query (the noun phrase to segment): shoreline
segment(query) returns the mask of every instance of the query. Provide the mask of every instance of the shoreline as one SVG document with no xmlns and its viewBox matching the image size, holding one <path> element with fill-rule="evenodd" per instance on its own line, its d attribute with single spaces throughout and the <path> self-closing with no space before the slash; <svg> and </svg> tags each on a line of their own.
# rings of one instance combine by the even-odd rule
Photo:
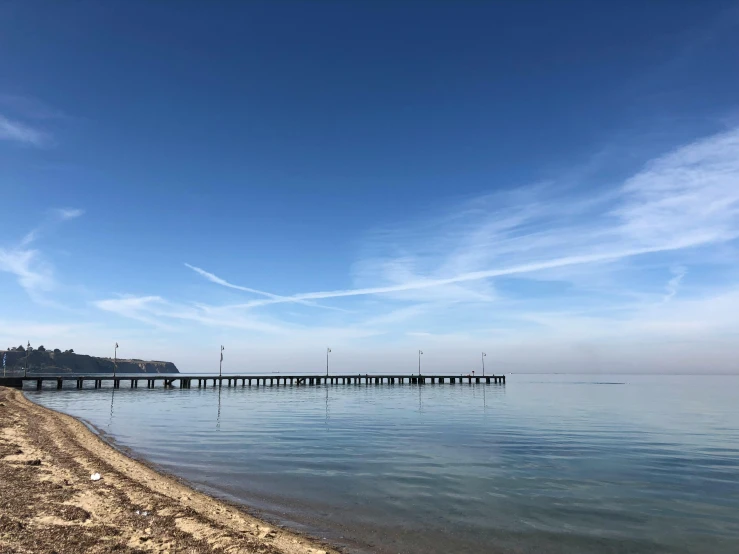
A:
<svg viewBox="0 0 739 554">
<path fill-rule="evenodd" d="M 290 554 L 338 554 L 339 550 L 317 540 L 280 527 L 247 513 L 243 508 L 200 492 L 175 476 L 169 475 L 116 449 L 74 417 L 35 404 L 18 390 L 0 387 L 0 502 L 3 508 L 0 518 L 0 551 L 65 553 L 90 552 L 162 553 L 187 552 L 208 552 Z M 100 473 L 101 481 L 90 481 L 90 475 Z"/>
</svg>

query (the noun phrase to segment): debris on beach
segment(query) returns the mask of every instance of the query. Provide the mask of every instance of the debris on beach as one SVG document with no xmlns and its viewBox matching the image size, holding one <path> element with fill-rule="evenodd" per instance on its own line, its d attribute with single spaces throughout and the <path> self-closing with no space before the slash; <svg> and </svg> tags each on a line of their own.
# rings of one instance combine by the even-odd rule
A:
<svg viewBox="0 0 739 554">
<path fill-rule="evenodd" d="M 0 417 L 0 553 L 43 552 L 47 554 L 94 552 L 133 552 L 152 554 L 170 552 L 268 552 L 276 554 L 317 554 L 325 548 L 315 547 L 296 537 L 298 543 L 283 549 L 273 541 L 279 536 L 292 536 L 246 514 L 233 512 L 224 504 L 162 477 L 152 474 L 150 469 L 125 457 L 100 441 L 82 424 L 31 402 L 24 397 L 21 391 L 0 387 L 0 401 L 13 400 L 9 416 Z M 262 540 L 253 535 L 257 526 L 266 533 Z M 105 484 L 100 470 L 85 472 L 94 466 L 102 467 L 106 473 Z M 202 537 L 207 537 L 217 548 L 206 546 Z M 130 489 L 137 482 L 142 484 L 132 496 Z"/>
</svg>

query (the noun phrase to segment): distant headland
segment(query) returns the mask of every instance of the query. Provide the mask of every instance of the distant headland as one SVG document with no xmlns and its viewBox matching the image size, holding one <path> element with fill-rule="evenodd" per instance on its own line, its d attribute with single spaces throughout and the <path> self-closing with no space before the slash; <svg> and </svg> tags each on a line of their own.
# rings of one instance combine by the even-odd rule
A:
<svg viewBox="0 0 739 554">
<path fill-rule="evenodd" d="M 100 373 L 109 374 L 113 373 L 115 364 L 113 358 L 104 358 L 75 353 L 74 350 L 47 349 L 42 346 L 28 350 L 24 346 L 0 350 L 0 360 L 5 357 L 5 368 L 7 372 L 22 372 L 28 362 L 28 374 L 51 373 L 82 373 L 89 374 Z M 116 372 L 121 373 L 162 373 L 166 374 L 180 373 L 174 363 L 163 361 L 149 361 L 137 359 L 118 359 Z"/>
</svg>

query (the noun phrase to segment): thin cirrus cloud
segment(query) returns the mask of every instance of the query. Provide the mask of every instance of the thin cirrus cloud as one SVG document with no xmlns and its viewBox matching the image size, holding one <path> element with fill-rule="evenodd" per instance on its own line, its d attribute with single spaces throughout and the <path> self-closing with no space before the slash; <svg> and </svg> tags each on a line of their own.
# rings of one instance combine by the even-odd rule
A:
<svg viewBox="0 0 739 554">
<path fill-rule="evenodd" d="M 65 208 L 52 210 L 50 216 L 38 226 L 27 233 L 17 244 L 7 247 L 0 247 L 0 271 L 15 275 L 19 284 L 34 301 L 48 305 L 53 303 L 46 298 L 44 294 L 53 290 L 56 284 L 53 267 L 47 260 L 40 249 L 29 247 L 40 239 L 49 228 L 66 221 L 82 216 L 84 211 L 80 209 Z"/>
<path fill-rule="evenodd" d="M 20 121 L 10 119 L 0 114 L 0 140 L 10 141 L 24 145 L 28 145 L 36 147 L 44 147 L 52 144 L 52 138 L 50 134 Z"/>
<path fill-rule="evenodd" d="M 184 265 L 198 274 L 204 277 L 209 281 L 227 288 L 255 294 L 266 297 L 272 300 L 281 301 L 287 301 L 287 297 L 278 295 L 260 290 L 233 284 L 219 277 L 212 273 L 206 271 L 201 268 L 194 266 L 188 263 L 184 263 Z M 302 300 L 295 300 L 296 303 L 331 310 L 346 311 L 338 308 L 327 306 L 323 306 L 315 303 Z"/>
<path fill-rule="evenodd" d="M 226 311 L 200 304 L 194 305 L 172 302 L 158 296 L 138 296 L 126 295 L 121 297 L 94 302 L 94 306 L 101 310 L 138 321 L 166 331 L 177 332 L 183 330 L 179 324 L 186 323 L 202 325 L 215 328 L 249 332 L 275 336 L 280 340 L 293 342 L 302 339 L 318 338 L 326 335 L 336 338 L 364 338 L 382 334 L 382 330 L 377 329 L 371 325 L 363 325 L 352 328 L 338 327 L 308 327 L 272 321 L 242 314 L 235 311 Z"/>
<path fill-rule="evenodd" d="M 83 209 L 65 208 L 59 208 L 55 210 L 55 212 L 62 222 L 64 221 L 77 218 L 81 216 L 85 213 Z"/>
<path fill-rule="evenodd" d="M 678 292 L 681 283 L 687 272 L 686 267 L 677 267 L 673 269 L 674 276 L 668 281 L 665 288 L 666 292 L 663 300 L 667 302 L 674 298 Z"/>
<path fill-rule="evenodd" d="M 300 293 L 284 297 L 259 299 L 240 304 L 241 309 L 288 302 L 387 294 L 441 287 L 501 277 L 540 273 L 547 270 L 606 263 L 652 254 L 674 252 L 733 240 L 739 236 L 739 128 L 682 147 L 647 164 L 645 168 L 605 197 L 613 199 L 606 204 L 568 197 L 508 206 L 483 217 L 475 227 L 465 223 L 463 232 L 458 234 L 444 225 L 438 233 L 440 237 L 462 235 L 440 255 L 419 257 L 423 265 L 432 267 L 426 274 L 406 281 L 366 287 Z M 384 257 L 362 264 L 364 272 L 380 278 L 407 260 Z M 480 264 L 499 262 L 499 267 L 477 269 Z M 562 218 L 560 214 L 575 212 L 579 218 Z M 471 270 L 448 274 L 448 268 Z"/>
<path fill-rule="evenodd" d="M 0 248 L 0 271 L 8 272 L 16 276 L 20 285 L 30 295 L 35 298 L 38 293 L 50 291 L 54 285 L 53 273 L 49 265 L 42 260 L 39 251 L 32 249 L 10 249 Z"/>
<path fill-rule="evenodd" d="M 355 287 L 281 295 L 232 283 L 204 269 L 186 263 L 186 267 L 215 284 L 263 297 L 222 306 L 169 304 L 166 300 L 113 299 L 100 301 L 97 307 L 129 317 L 150 319 L 157 317 L 276 333 L 308 333 L 337 328 L 354 330 L 353 337 L 374 336 L 390 331 L 417 338 L 493 332 L 538 332 L 546 328 L 559 335 L 569 330 L 585 335 L 636 329 L 665 332 L 716 327 L 688 318 L 710 314 L 709 306 L 721 306 L 739 297 L 731 287 L 721 290 L 705 284 L 702 297 L 686 297 L 693 289 L 684 287 L 689 266 L 706 264 L 713 249 L 739 238 L 739 127 L 682 146 L 644 165 L 642 169 L 618 185 L 585 190 L 559 187 L 557 183 L 493 193 L 460 204 L 441 216 L 401 228 L 372 231 L 349 274 Z M 293 325 L 284 321 L 259 319 L 245 312 L 284 303 L 312 303 L 319 300 L 334 300 L 352 308 L 352 313 L 313 318 L 314 329 Z M 714 271 L 732 270 L 729 259 Z M 717 320 L 720 325 L 730 325 L 731 317 Z M 701 271 L 690 271 L 695 284 Z M 554 284 L 557 292 L 540 292 Z"/>
<path fill-rule="evenodd" d="M 98 301 L 94 303 L 97 308 L 162 328 L 173 330 L 172 321 L 177 320 L 207 325 L 270 333 L 281 333 L 286 331 L 283 327 L 260 321 L 254 318 L 237 315 L 233 317 L 214 317 L 205 306 L 196 306 L 171 302 L 159 296 L 135 296 L 127 295 L 119 298 Z"/>
<path fill-rule="evenodd" d="M 69 116 L 62 111 L 38 99 L 33 97 L 9 94 L 0 94 L 0 107 L 26 119 L 41 120 L 52 120 L 69 119 Z"/>
</svg>

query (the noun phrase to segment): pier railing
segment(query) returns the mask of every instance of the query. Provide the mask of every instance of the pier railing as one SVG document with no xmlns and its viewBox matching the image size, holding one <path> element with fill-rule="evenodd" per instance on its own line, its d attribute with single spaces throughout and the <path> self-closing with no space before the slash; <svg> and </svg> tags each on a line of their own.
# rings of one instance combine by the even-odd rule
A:
<svg viewBox="0 0 739 554">
<path fill-rule="evenodd" d="M 472 374 L 444 375 L 396 374 L 342 374 L 338 375 L 294 374 L 251 375 L 247 374 L 215 376 L 211 374 L 148 374 L 144 373 L 126 374 L 33 374 L 0 378 L 0 386 L 23 387 L 24 383 L 35 384 L 37 389 L 43 388 L 44 382 L 53 382 L 58 390 L 64 388 L 65 383 L 74 384 L 76 389 L 93 388 L 102 388 L 103 382 L 112 383 L 112 388 L 120 388 L 122 382 L 133 388 L 139 388 L 139 382 L 146 382 L 146 388 L 153 388 L 157 387 L 191 389 L 194 382 L 198 388 L 233 386 L 279 386 L 354 385 L 407 384 L 411 385 L 438 384 L 505 384 L 505 375 L 476 375 Z"/>
</svg>

